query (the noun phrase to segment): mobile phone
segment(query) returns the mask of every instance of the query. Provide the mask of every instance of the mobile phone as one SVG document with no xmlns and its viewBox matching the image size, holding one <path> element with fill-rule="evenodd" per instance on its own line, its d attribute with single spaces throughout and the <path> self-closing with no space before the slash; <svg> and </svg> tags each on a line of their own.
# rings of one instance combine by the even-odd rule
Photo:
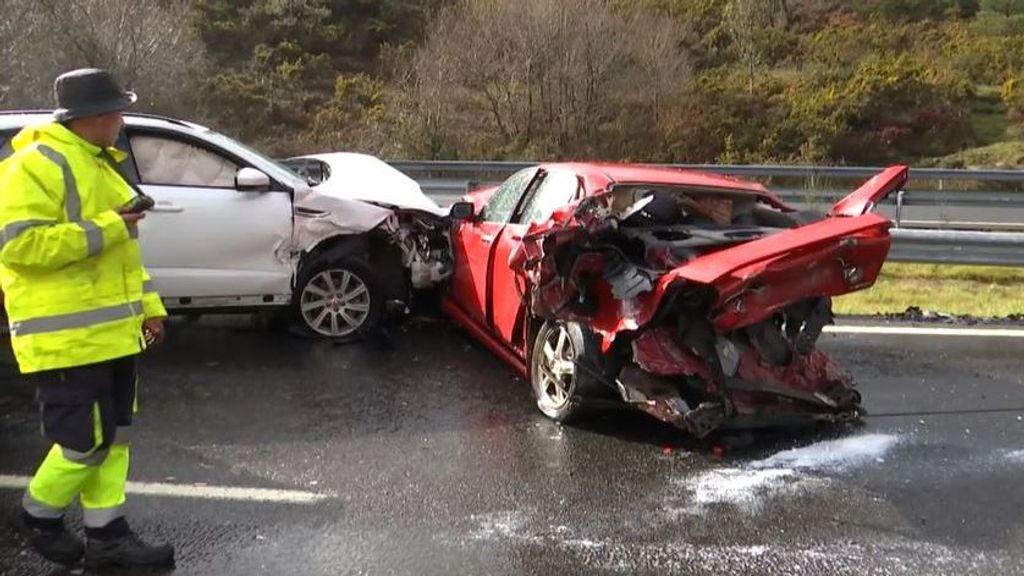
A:
<svg viewBox="0 0 1024 576">
<path fill-rule="evenodd" d="M 155 205 L 155 201 L 150 197 L 146 195 L 137 195 L 128 203 L 123 208 L 123 212 L 138 214 L 150 209 Z"/>
</svg>

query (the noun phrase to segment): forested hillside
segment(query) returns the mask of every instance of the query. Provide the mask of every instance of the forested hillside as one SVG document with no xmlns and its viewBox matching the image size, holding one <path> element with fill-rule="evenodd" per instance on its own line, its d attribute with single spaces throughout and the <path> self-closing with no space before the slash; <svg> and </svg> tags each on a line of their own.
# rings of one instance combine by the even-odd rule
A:
<svg viewBox="0 0 1024 576">
<path fill-rule="evenodd" d="M 86 64 L 111 68 L 140 94 L 143 109 L 194 119 L 279 155 L 320 150 L 362 150 L 393 158 L 511 159 L 592 158 L 687 162 L 777 162 L 875 164 L 897 161 L 954 165 L 1018 165 L 1024 155 L 1024 0 L 135 0 L 39 0 L 30 3 L 0 0 L 0 108 L 50 106 L 50 83 L 59 70 Z"/>
</svg>

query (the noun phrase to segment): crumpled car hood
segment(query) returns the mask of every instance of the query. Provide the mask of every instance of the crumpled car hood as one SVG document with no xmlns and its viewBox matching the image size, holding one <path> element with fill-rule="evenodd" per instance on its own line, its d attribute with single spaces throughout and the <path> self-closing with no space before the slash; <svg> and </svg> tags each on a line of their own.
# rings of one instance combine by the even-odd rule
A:
<svg viewBox="0 0 1024 576">
<path fill-rule="evenodd" d="M 361 234 L 379 227 L 394 216 L 394 210 L 410 210 L 422 212 L 438 218 L 447 216 L 448 210 L 442 208 L 424 194 L 416 181 L 373 156 L 354 153 L 327 153 L 297 157 L 301 159 L 315 159 L 330 165 L 330 176 L 318 185 L 295 191 L 295 223 L 293 247 L 302 251 L 310 249 L 325 239 L 337 235 Z"/>
<path fill-rule="evenodd" d="M 373 231 L 401 248 L 404 266 L 409 270 L 412 285 L 417 288 L 431 286 L 447 278 L 451 270 L 449 250 L 438 248 L 438 234 L 443 235 L 442 224 L 449 213 L 423 194 L 417 182 L 375 157 L 349 153 L 334 153 L 302 157 L 328 163 L 331 170 L 321 185 L 296 189 L 294 196 L 294 224 L 291 242 L 284 256 L 296 264 L 295 254 L 310 251 L 326 240 L 339 236 L 355 236 Z"/>
<path fill-rule="evenodd" d="M 331 169 L 330 177 L 312 189 L 318 194 L 338 199 L 354 200 L 387 206 L 398 209 L 416 210 L 428 213 L 438 217 L 445 217 L 449 211 L 442 208 L 423 193 L 417 182 L 376 157 L 354 153 L 330 153 L 300 157 L 320 160 L 327 163 Z"/>
<path fill-rule="evenodd" d="M 393 210 L 357 200 L 336 197 L 321 193 L 313 189 L 304 189 L 295 191 L 294 208 L 295 225 L 293 229 L 293 248 L 302 251 L 308 250 L 326 238 L 342 234 L 347 235 L 364 233 L 376 228 L 393 216 Z"/>
</svg>

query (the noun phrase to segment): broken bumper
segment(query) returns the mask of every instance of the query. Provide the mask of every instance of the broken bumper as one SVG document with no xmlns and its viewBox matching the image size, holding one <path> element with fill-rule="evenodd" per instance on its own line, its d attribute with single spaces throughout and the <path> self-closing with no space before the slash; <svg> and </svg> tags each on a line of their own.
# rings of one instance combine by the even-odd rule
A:
<svg viewBox="0 0 1024 576">
<path fill-rule="evenodd" d="M 777 364 L 767 361 L 754 342 L 743 342 L 743 334 L 719 336 L 714 354 L 718 362 L 709 361 L 690 350 L 670 328 L 657 328 L 643 334 L 632 343 L 633 361 L 622 369 L 615 383 L 618 393 L 626 403 L 700 438 L 719 428 L 761 427 L 814 422 L 845 422 L 857 419 L 862 414 L 860 394 L 854 389 L 852 379 L 821 351 L 814 349 L 805 354 L 797 354 Z"/>
</svg>

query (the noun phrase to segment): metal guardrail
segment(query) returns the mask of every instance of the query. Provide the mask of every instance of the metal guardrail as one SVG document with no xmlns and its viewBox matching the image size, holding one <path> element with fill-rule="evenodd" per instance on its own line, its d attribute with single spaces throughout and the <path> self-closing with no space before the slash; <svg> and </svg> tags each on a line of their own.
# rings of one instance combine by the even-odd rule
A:
<svg viewBox="0 0 1024 576">
<path fill-rule="evenodd" d="M 654 164 L 647 165 L 700 171 L 747 178 L 782 177 L 813 178 L 867 178 L 882 171 L 886 167 L 834 167 L 812 166 L 692 164 Z M 492 161 L 412 161 L 401 160 L 390 162 L 392 166 L 404 172 L 417 172 L 430 171 L 471 174 L 491 173 L 508 174 L 538 164 L 534 162 Z M 1024 170 L 978 170 L 911 168 L 910 179 L 939 180 L 992 180 L 1016 182 L 1024 182 Z"/>
<path fill-rule="evenodd" d="M 945 264 L 962 264 L 1012 266 L 1020 267 L 1024 266 L 1024 233 L 990 232 L 970 232 L 962 231 L 895 228 L 890 231 L 894 241 L 888 257 L 891 261 Z"/>
<path fill-rule="evenodd" d="M 849 167 L 782 165 L 677 164 L 666 164 L 652 163 L 648 166 L 676 168 L 748 178 L 771 178 L 776 177 L 865 179 L 881 171 L 886 167 Z M 452 174 L 509 174 L 538 164 L 534 162 L 496 161 L 428 161 L 398 160 L 389 162 L 394 167 L 404 172 L 442 172 Z M 977 170 L 922 168 L 910 168 L 911 180 L 977 181 L 993 180 L 1007 182 L 1024 182 L 1024 170 Z"/>
<path fill-rule="evenodd" d="M 878 209 L 894 220 L 891 260 L 908 262 L 1024 266 L 1024 171 L 996 170 L 911 169 L 907 189 L 889 197 Z M 657 166 L 700 171 L 761 181 L 786 202 L 800 208 L 825 208 L 846 195 L 866 179 L 881 171 L 882 167 L 842 167 L 751 165 L 651 164 Z M 394 161 L 391 165 L 417 180 L 426 193 L 442 203 L 451 203 L 473 187 L 498 183 L 514 172 L 537 164 L 521 162 L 425 161 Z"/>
</svg>

